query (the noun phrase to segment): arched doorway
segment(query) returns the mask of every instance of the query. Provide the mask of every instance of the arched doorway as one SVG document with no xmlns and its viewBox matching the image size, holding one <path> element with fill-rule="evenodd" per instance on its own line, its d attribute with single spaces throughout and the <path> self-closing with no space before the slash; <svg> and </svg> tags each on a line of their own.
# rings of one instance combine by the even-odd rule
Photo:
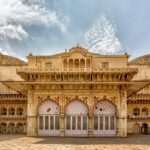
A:
<svg viewBox="0 0 150 150">
<path fill-rule="evenodd" d="M 67 105 L 66 109 L 65 126 L 65 135 L 70 136 L 87 136 L 88 134 L 88 109 L 85 103 L 82 102 L 78 100 L 75 100 L 71 102 Z"/>
<path fill-rule="evenodd" d="M 101 101 L 97 103 L 94 107 L 93 116 L 94 114 L 93 119 L 93 132 L 94 136 L 115 136 L 116 134 L 116 118 L 115 107 L 111 102 L 105 101 Z"/>
<path fill-rule="evenodd" d="M 132 133 L 137 133 L 135 134 L 140 133 L 140 125 L 138 123 L 134 123 L 136 124 L 133 124 L 132 131 Z"/>
<path fill-rule="evenodd" d="M 38 135 L 41 136 L 55 136 L 60 135 L 60 108 L 58 104 L 50 100 L 48 100 L 44 102 L 39 106 L 39 110 L 38 125 Z"/>
<path fill-rule="evenodd" d="M 146 123 L 142 123 L 141 132 L 141 133 L 146 134 L 148 133 L 148 124 Z"/>
<path fill-rule="evenodd" d="M 7 124 L 4 122 L 0 124 L 0 133 L 7 133 Z"/>
<path fill-rule="evenodd" d="M 15 123 L 9 123 L 8 126 L 8 133 L 12 133 L 10 134 L 16 133 L 16 130 Z"/>
<path fill-rule="evenodd" d="M 22 123 L 17 123 L 16 130 L 17 133 L 24 133 L 24 124 Z"/>
</svg>

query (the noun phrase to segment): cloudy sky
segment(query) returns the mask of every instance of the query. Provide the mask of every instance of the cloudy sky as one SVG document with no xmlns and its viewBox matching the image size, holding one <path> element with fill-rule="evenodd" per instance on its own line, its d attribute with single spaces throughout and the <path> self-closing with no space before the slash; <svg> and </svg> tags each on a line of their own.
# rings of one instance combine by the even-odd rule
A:
<svg viewBox="0 0 150 150">
<path fill-rule="evenodd" d="M 82 46 L 92 51 L 102 54 L 118 54 L 127 52 L 131 55 L 131 59 L 142 55 L 150 53 L 150 0 L 78 0 L 0 0 L 0 52 L 6 54 L 16 56 L 23 59 L 31 52 L 35 55 L 41 54 L 46 55 L 61 52 L 74 46 L 78 43 Z"/>
</svg>

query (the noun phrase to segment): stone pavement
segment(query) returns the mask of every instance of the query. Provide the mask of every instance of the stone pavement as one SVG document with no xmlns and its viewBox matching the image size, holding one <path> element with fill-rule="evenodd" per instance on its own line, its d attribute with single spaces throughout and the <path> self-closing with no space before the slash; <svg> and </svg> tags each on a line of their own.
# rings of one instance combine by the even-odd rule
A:
<svg viewBox="0 0 150 150">
<path fill-rule="evenodd" d="M 9 135 L 5 134 L 7 135 L 0 135 L 0 150 L 150 150 L 150 135 L 128 135 L 128 137 L 126 138 L 56 138 L 44 137 L 46 138 L 40 137 L 28 137 L 25 135 Z"/>
</svg>

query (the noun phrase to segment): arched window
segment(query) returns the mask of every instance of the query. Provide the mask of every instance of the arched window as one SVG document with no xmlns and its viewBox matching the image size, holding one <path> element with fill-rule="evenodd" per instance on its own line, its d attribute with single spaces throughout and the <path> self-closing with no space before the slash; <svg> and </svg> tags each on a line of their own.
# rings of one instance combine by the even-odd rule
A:
<svg viewBox="0 0 150 150">
<path fill-rule="evenodd" d="M 1 109 L 1 115 L 7 115 L 7 108 L 3 107 Z"/>
<path fill-rule="evenodd" d="M 73 59 L 70 59 L 69 62 L 69 68 L 73 68 Z"/>
<path fill-rule="evenodd" d="M 137 107 L 133 109 L 133 115 L 136 115 L 134 116 L 140 115 L 140 109 Z"/>
<path fill-rule="evenodd" d="M 75 59 L 75 68 L 79 68 L 79 59 Z"/>
<path fill-rule="evenodd" d="M 17 110 L 17 115 L 23 115 L 23 108 L 18 107 Z"/>
<path fill-rule="evenodd" d="M 90 59 L 87 59 L 86 62 L 86 68 L 90 68 Z"/>
<path fill-rule="evenodd" d="M 15 115 L 15 108 L 11 107 L 10 107 L 8 112 L 10 116 L 11 115 Z"/>
<path fill-rule="evenodd" d="M 148 115 L 148 108 L 144 107 L 143 109 L 142 107 L 142 115 Z"/>
<path fill-rule="evenodd" d="M 85 61 L 86 60 L 82 59 L 80 61 L 80 68 L 85 68 Z"/>
<path fill-rule="evenodd" d="M 63 64 L 64 68 L 67 68 L 67 59 L 64 59 L 64 63 Z"/>
</svg>

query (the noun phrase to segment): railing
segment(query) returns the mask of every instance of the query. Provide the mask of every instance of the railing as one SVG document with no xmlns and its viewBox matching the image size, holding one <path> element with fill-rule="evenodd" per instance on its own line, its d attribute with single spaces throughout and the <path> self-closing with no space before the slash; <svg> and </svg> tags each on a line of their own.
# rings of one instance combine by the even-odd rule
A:
<svg viewBox="0 0 150 150">
<path fill-rule="evenodd" d="M 26 67 L 22 67 L 18 69 L 17 68 L 17 72 L 80 72 L 78 71 L 83 72 L 81 71 L 86 72 L 92 72 L 90 71 L 95 72 L 105 72 L 103 71 L 108 72 L 128 72 L 133 71 L 131 72 L 136 72 L 138 71 L 137 68 L 111 68 L 107 69 L 103 68 L 54 68 L 50 69 L 42 68 L 34 68 Z"/>
<path fill-rule="evenodd" d="M 128 118 L 131 119 L 150 119 L 150 114 L 146 115 L 128 115 Z"/>
<path fill-rule="evenodd" d="M 0 94 L 0 100 L 3 99 L 10 99 L 8 100 L 14 99 L 12 100 L 16 99 L 15 100 L 21 99 L 22 100 L 26 100 L 26 97 L 24 95 L 18 94 Z"/>
<path fill-rule="evenodd" d="M 27 116 L 25 115 L 0 115 L 0 118 L 21 118 L 19 119 L 23 118 L 27 118 Z"/>
</svg>

